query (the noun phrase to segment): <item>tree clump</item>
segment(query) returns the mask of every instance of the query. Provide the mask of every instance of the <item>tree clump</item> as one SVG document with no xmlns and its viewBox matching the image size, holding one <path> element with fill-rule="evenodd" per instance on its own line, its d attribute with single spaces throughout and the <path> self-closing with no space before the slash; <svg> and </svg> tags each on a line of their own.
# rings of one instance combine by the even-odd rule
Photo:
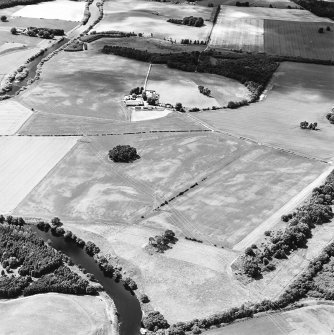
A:
<svg viewBox="0 0 334 335">
<path fill-rule="evenodd" d="M 202 27 L 204 24 L 204 20 L 202 17 L 198 17 L 188 16 L 190 17 L 185 17 L 182 19 L 176 19 L 172 18 L 167 20 L 167 22 L 173 23 L 176 24 L 192 26 L 197 27 Z"/>
<path fill-rule="evenodd" d="M 109 157 L 112 161 L 117 162 L 127 163 L 132 162 L 140 158 L 141 157 L 137 154 L 137 150 L 129 145 L 118 145 L 109 151 Z"/>
</svg>

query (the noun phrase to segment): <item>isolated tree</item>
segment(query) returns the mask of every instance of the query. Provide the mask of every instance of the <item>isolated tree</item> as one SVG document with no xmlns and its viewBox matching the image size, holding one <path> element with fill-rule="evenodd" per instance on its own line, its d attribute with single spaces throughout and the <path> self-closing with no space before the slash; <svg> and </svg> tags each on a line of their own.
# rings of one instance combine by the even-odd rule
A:
<svg viewBox="0 0 334 335">
<path fill-rule="evenodd" d="M 13 35 L 16 35 L 17 33 L 17 29 L 14 27 L 12 27 L 10 31 Z"/>
<path fill-rule="evenodd" d="M 175 107 L 176 111 L 180 111 L 182 108 L 182 103 L 176 103 Z"/>
<path fill-rule="evenodd" d="M 331 30 L 330 26 L 327 26 L 326 29 L 327 31 L 331 31 Z"/>
<path fill-rule="evenodd" d="M 141 157 L 137 154 L 137 150 L 129 145 L 118 145 L 109 151 L 109 158 L 115 162 L 124 162 L 126 163 L 135 161 L 135 160 L 140 158 Z"/>
<path fill-rule="evenodd" d="M 318 29 L 318 33 L 324 33 L 324 27 L 323 29 L 322 27 Z"/>
<path fill-rule="evenodd" d="M 6 22 L 7 20 L 7 16 L 3 15 L 2 14 L 1 18 L 0 18 L 2 22 Z"/>
</svg>

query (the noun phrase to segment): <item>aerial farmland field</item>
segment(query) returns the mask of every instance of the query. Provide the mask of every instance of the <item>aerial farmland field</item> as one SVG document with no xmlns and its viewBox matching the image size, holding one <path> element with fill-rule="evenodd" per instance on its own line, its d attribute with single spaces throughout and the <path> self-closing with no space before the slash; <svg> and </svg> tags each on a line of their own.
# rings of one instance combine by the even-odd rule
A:
<svg viewBox="0 0 334 335">
<path fill-rule="evenodd" d="M 184 229 L 184 233 L 201 240 L 208 241 L 214 244 L 231 247 L 242 239 L 269 217 L 291 198 L 299 192 L 310 183 L 325 169 L 325 165 L 317 162 L 313 162 L 287 154 L 280 153 L 263 148 L 257 148 L 249 145 L 248 152 L 232 158 L 226 162 L 222 162 L 221 167 L 214 175 L 173 203 L 174 208 L 181 213 L 187 213 L 188 220 L 193 228 L 189 230 L 190 226 L 186 222 L 179 228 Z"/>
<path fill-rule="evenodd" d="M 289 334 L 293 335 L 296 334 L 313 335 L 311 334 L 325 335 L 330 334 L 334 326 L 332 315 L 334 311 L 334 306 L 323 304 L 325 305 L 319 305 L 309 306 L 290 311 L 286 311 L 282 313 L 276 313 L 269 316 L 265 316 L 257 318 L 256 319 L 242 322 L 229 326 L 207 332 L 208 335 L 267 335 L 269 328 L 272 335 Z"/>
<path fill-rule="evenodd" d="M 1 165 L 1 172 L 0 183 L 2 191 L 0 197 L 0 212 L 7 213 L 12 211 L 24 198 L 50 171 L 64 156 L 75 144 L 77 140 L 76 138 L 50 138 L 18 137 L 0 137 L 0 150 L 2 158 Z"/>
<path fill-rule="evenodd" d="M 48 2 L 25 6 L 11 15 L 14 16 L 24 17 L 31 18 L 54 19 L 69 21 L 81 21 L 83 18 L 85 4 L 84 2 L 80 2 L 65 0 L 57 0 L 59 1 Z"/>
<path fill-rule="evenodd" d="M 201 17 L 205 20 L 210 20 L 212 9 L 181 4 L 177 5 L 173 4 L 163 4 L 152 2 L 139 1 L 134 3 L 127 0 L 119 2 L 119 6 L 115 6 L 112 2 L 107 3 L 104 20 L 97 25 L 94 30 L 98 32 L 115 30 L 129 32 L 142 33 L 146 36 L 151 36 L 163 39 L 171 39 L 178 42 L 182 39 L 186 39 L 206 41 L 212 28 L 212 22 L 206 21 L 204 27 L 192 27 L 184 25 L 179 25 L 166 22 L 170 18 L 181 18 L 192 15 L 192 16 Z"/>
<path fill-rule="evenodd" d="M 71 53 L 69 52 L 63 52 L 58 56 L 49 61 L 44 67 L 41 80 L 34 84 L 31 89 L 20 96 L 26 106 L 33 107 L 39 111 L 55 114 L 85 116 L 113 120 L 126 120 L 129 118 L 122 102 L 122 98 L 134 87 L 143 86 L 149 64 L 112 55 L 107 55 L 93 51 Z M 57 68 L 57 73 L 53 70 Z"/>
<path fill-rule="evenodd" d="M 14 101 L 2 101 L 0 104 L 0 135 L 10 135 L 16 133 L 32 114 L 32 112 L 18 103 Z"/>
<path fill-rule="evenodd" d="M 311 59 L 330 60 L 334 60 L 334 56 L 333 52 L 334 48 L 334 23 L 316 22 L 295 22 L 271 20 L 264 20 L 264 52 L 273 55 L 299 57 Z M 318 29 L 322 27 L 324 30 L 327 26 L 331 27 L 331 31 L 327 31 L 323 34 L 318 34 Z"/>
<path fill-rule="evenodd" d="M 56 335 L 69 334 L 69 332 L 91 335 L 109 330 L 110 332 L 110 327 L 107 323 L 108 318 L 105 304 L 99 297 L 67 295 L 63 294 L 50 293 L 48 294 L 41 294 L 24 298 L 0 302 L 0 309 L 3 319 L 0 326 L 0 331 L 2 334 L 17 333 L 24 335 L 40 335 L 45 334 L 45 329 L 50 329 L 50 324 L 53 323 L 52 334 Z M 20 323 L 16 318 L 20 314 Z M 33 318 L 34 322 L 30 322 Z"/>
<path fill-rule="evenodd" d="M 49 215 L 54 212 L 69 220 L 89 221 L 98 219 L 103 220 L 112 217 L 119 222 L 130 222 L 136 220 L 146 213 L 151 211 L 153 198 L 157 199 L 157 206 L 167 199 L 186 189 L 209 174 L 248 150 L 249 146 L 241 141 L 233 141 L 229 139 L 212 136 L 208 133 L 188 134 L 174 134 L 162 134 L 95 137 L 87 138 L 81 143 L 58 166 L 49 177 L 44 180 L 21 204 L 15 211 L 20 214 L 25 213 L 34 216 L 40 214 Z M 117 166 L 107 160 L 107 152 L 116 145 L 126 143 L 135 145 L 142 158 L 130 165 Z M 162 162 L 161 157 L 167 157 Z"/>
<path fill-rule="evenodd" d="M 214 106 L 226 106 L 229 101 L 237 101 L 247 99 L 249 95 L 248 89 L 240 83 L 234 80 L 222 76 L 207 74 L 182 72 L 182 71 L 171 69 L 164 65 L 153 64 L 151 68 L 147 84 L 147 88 L 156 90 L 160 95 L 161 102 L 166 103 L 170 103 L 174 105 L 178 102 L 182 102 L 184 106 L 189 107 L 208 108 Z M 199 92 L 198 88 L 199 84 L 211 90 L 211 94 L 209 97 L 204 95 Z"/>
<path fill-rule="evenodd" d="M 214 28 L 211 36 L 209 46 L 215 48 L 223 48 L 233 50 L 243 50 L 249 52 L 264 52 L 263 42 L 264 28 L 262 19 L 250 18 L 237 19 L 233 18 L 231 19 L 220 15 Z"/>
<path fill-rule="evenodd" d="M 330 161 L 334 155 L 334 148 L 332 144 L 334 137 L 333 129 L 325 116 L 333 106 L 332 93 L 334 89 L 334 83 L 332 79 L 334 75 L 334 71 L 332 66 L 283 62 L 276 72 L 265 98 L 257 104 L 235 110 L 210 111 L 196 114 L 198 118 L 221 129 L 243 136 L 250 137 L 256 141 L 296 151 L 305 155 L 313 156 Z M 319 131 L 313 132 L 303 131 L 298 125 L 305 120 L 311 120 L 318 123 Z"/>
</svg>

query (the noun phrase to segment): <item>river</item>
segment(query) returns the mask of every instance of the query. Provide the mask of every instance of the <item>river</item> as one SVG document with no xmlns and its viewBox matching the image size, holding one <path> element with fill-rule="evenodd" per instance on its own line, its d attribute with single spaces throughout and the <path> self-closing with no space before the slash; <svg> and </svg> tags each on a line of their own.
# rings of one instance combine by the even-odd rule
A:
<svg viewBox="0 0 334 335">
<path fill-rule="evenodd" d="M 75 264 L 80 265 L 88 272 L 93 274 L 98 281 L 103 287 L 106 292 L 113 300 L 119 313 L 120 331 L 120 335 L 136 335 L 140 334 L 140 326 L 142 314 L 139 302 L 135 295 L 133 295 L 127 290 L 126 290 L 121 282 L 116 283 L 114 279 L 106 277 L 100 269 L 92 257 L 88 256 L 84 250 L 79 247 L 72 241 L 66 241 L 63 236 L 59 237 L 53 236 L 50 231 L 48 233 L 38 230 L 36 226 L 32 226 L 33 231 L 46 242 L 46 241 L 51 240 L 51 246 L 57 250 L 59 250 L 72 259 Z"/>
</svg>

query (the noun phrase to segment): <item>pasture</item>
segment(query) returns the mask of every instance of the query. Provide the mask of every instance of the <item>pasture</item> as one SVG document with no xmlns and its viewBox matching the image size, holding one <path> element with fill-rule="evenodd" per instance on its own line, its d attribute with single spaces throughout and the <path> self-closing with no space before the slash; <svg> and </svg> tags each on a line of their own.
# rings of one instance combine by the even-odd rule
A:
<svg viewBox="0 0 334 335">
<path fill-rule="evenodd" d="M 54 19 L 69 21 L 81 21 L 83 18 L 85 3 L 67 0 L 57 0 L 59 1 L 45 2 L 41 3 L 32 5 L 25 6 L 12 14 L 12 16 L 15 16 L 31 18 Z"/>
<path fill-rule="evenodd" d="M 268 54 L 274 55 L 298 57 L 321 60 L 334 60 L 334 31 L 334 24 L 322 22 L 293 22 L 273 20 L 264 20 L 264 52 Z M 322 27 L 326 32 L 320 35 L 317 30 Z M 331 26 L 331 31 L 326 31 L 327 26 Z"/>
<path fill-rule="evenodd" d="M 0 137 L 0 152 L 2 159 L 0 165 L 1 172 L 0 185 L 2 191 L 0 195 L 0 211 L 3 213 L 11 212 L 53 168 L 75 144 L 77 140 L 75 137 L 61 138 L 54 138 L 18 137 Z"/>
<path fill-rule="evenodd" d="M 174 105 L 180 101 L 184 107 L 190 107 L 206 108 L 214 106 L 226 106 L 229 101 L 238 101 L 248 98 L 249 92 L 245 86 L 238 82 L 232 79 L 217 75 L 185 72 L 168 68 L 166 65 L 159 65 L 156 64 L 152 65 L 147 84 L 147 89 L 156 90 L 160 95 L 160 102 L 165 103 L 170 103 Z M 211 96 L 206 96 L 200 93 L 198 89 L 199 84 L 211 90 Z"/>
<path fill-rule="evenodd" d="M 61 294 L 50 293 L 46 294 L 40 294 L 32 296 L 0 302 L 1 319 L 0 326 L 0 334 L 38 335 L 50 334 L 54 335 L 74 334 L 90 335 L 99 334 L 103 335 L 110 334 L 110 317 L 107 312 L 105 303 L 100 297 L 67 295 Z"/>
<path fill-rule="evenodd" d="M 147 37 L 149 36 L 162 39 L 170 39 L 179 42 L 183 39 L 187 39 L 203 41 L 207 40 L 212 27 L 212 22 L 206 21 L 204 27 L 192 27 L 184 25 L 179 25 L 166 22 L 170 18 L 182 18 L 185 16 L 200 16 L 207 21 L 211 16 L 212 9 L 198 6 L 193 6 L 181 4 L 176 5 L 154 2 L 137 1 L 133 2 L 127 0 L 125 1 L 120 1 L 116 7 L 112 2 L 106 4 L 104 11 L 104 17 L 102 21 L 96 25 L 94 30 L 100 32 L 114 30 L 128 32 L 142 33 Z"/>
<path fill-rule="evenodd" d="M 26 121 L 32 114 L 32 112 L 15 101 L 11 100 L 6 101 L 0 101 L 0 135 L 10 135 L 15 134 Z"/>
<path fill-rule="evenodd" d="M 145 63 L 125 58 L 112 55 L 107 55 L 92 51 L 86 52 L 64 52 L 53 58 L 44 65 L 41 79 L 32 86 L 20 96 L 25 104 L 34 108 L 39 111 L 60 115 L 72 115 L 112 120 L 125 120 L 129 119 L 128 113 L 122 101 L 124 95 L 128 94 L 131 89 L 138 86 L 143 86 L 149 63 Z"/>
<path fill-rule="evenodd" d="M 275 335 L 279 335 L 283 333 L 289 335 L 295 335 L 299 334 L 308 335 L 327 335 L 333 332 L 334 324 L 333 314 L 334 312 L 334 306 L 328 305 L 320 305 L 316 306 L 309 306 L 285 312 L 272 314 L 271 316 L 265 316 L 239 322 L 219 329 L 211 330 L 206 333 L 209 335 L 268 335 L 268 329 L 270 329 L 270 334 Z"/>
<path fill-rule="evenodd" d="M 334 148 L 332 144 L 334 140 L 333 126 L 328 121 L 325 116 L 333 106 L 334 70 L 331 66 L 285 62 L 280 65 L 276 72 L 265 98 L 261 101 L 255 104 L 235 110 L 210 111 L 196 114 L 198 118 L 216 127 L 238 135 L 245 136 L 266 144 L 282 147 L 307 155 L 327 160 L 331 160 L 334 156 Z M 317 122 L 319 130 L 312 132 L 300 129 L 299 124 L 305 120 L 312 122 Z"/>
</svg>

